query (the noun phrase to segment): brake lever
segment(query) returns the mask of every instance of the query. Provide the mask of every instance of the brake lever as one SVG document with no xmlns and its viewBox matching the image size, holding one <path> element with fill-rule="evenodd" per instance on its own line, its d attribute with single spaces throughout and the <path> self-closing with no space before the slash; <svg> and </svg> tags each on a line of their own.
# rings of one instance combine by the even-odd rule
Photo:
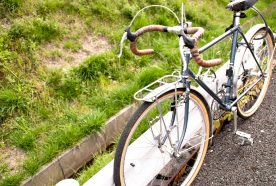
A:
<svg viewBox="0 0 276 186">
<path fill-rule="evenodd" d="M 119 58 L 122 56 L 123 46 L 124 41 L 127 39 L 127 32 L 125 32 L 121 40 L 120 47 L 120 53 L 118 57 Z"/>
</svg>

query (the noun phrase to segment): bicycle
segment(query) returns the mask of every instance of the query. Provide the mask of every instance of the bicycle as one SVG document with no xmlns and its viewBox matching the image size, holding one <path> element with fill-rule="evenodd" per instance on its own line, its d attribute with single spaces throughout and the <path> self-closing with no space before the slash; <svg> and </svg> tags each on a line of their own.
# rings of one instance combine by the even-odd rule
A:
<svg viewBox="0 0 276 186">
<path fill-rule="evenodd" d="M 144 33 L 154 31 L 176 33 L 179 37 L 179 48 L 182 61 L 182 71 L 161 78 L 135 93 L 134 98 L 144 102 L 133 115 L 125 127 L 118 144 L 114 161 L 114 181 L 116 185 L 171 185 L 180 181 L 182 186 L 191 184 L 195 178 L 203 162 L 208 146 L 212 142 L 214 127 L 213 120 L 222 116 L 224 112 L 231 111 L 234 115 L 234 133 L 252 142 L 250 135 L 237 130 L 237 116 L 247 118 L 253 115 L 259 107 L 266 93 L 272 72 L 273 54 L 275 43 L 272 32 L 263 16 L 258 9 L 253 6 L 258 0 L 233 0 L 225 7 L 233 12 L 233 24 L 227 28 L 225 33 L 204 46 L 198 50 L 198 41 L 204 34 L 204 29 L 199 27 L 190 28 L 188 23 L 183 23 L 184 7 L 182 3 L 181 22 L 170 8 L 157 5 L 148 6 L 139 11 L 126 29 L 121 41 L 121 50 L 119 58 L 122 54 L 122 48 L 124 40 L 130 40 L 130 47 L 132 52 L 137 55 L 148 55 L 153 53 L 153 49 L 137 50 L 136 43 L 139 37 Z M 205 61 L 199 55 L 225 38 L 232 35 L 232 44 L 230 61 L 226 71 L 227 82 L 221 82 L 217 80 L 215 92 L 206 85 L 202 79 L 201 68 L 213 67 L 222 64 L 220 59 Z M 178 20 L 180 26 L 170 27 L 158 25 L 152 25 L 141 28 L 134 33 L 130 33 L 130 26 L 138 14 L 143 10 L 153 6 L 159 6 L 172 12 Z M 254 25 L 245 35 L 240 29 L 240 19 L 245 17 L 245 11 L 250 8 L 254 9 L 262 18 L 265 24 Z M 192 86 L 190 77 L 214 99 L 210 107 L 196 87 Z M 189 63 L 192 58 L 200 67 L 198 75 L 189 69 Z M 238 35 L 242 36 L 242 41 L 238 41 Z M 194 35 L 188 38 L 189 33 Z"/>
</svg>

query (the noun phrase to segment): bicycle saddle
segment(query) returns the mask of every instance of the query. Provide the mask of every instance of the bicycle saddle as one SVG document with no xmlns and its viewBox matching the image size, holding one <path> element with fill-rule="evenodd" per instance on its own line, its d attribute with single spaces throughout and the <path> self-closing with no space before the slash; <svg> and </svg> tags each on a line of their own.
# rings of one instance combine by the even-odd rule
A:
<svg viewBox="0 0 276 186">
<path fill-rule="evenodd" d="M 252 7 L 258 0 L 231 0 L 231 1 L 226 7 L 228 10 L 233 11 L 244 11 Z"/>
</svg>

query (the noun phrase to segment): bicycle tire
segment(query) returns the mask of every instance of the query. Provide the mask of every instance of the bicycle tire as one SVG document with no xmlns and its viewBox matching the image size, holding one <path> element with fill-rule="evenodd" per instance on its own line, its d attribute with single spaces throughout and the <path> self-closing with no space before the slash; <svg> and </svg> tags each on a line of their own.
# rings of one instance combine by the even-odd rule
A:
<svg viewBox="0 0 276 186">
<path fill-rule="evenodd" d="M 251 116 L 256 112 L 263 100 L 267 91 L 270 79 L 272 73 L 273 63 L 273 55 L 272 57 L 274 47 L 273 36 L 270 31 L 265 38 L 261 40 L 254 40 L 254 39 L 262 37 L 267 31 L 263 28 L 257 31 L 248 41 L 253 46 L 254 52 L 260 62 L 259 63 L 265 75 L 262 80 L 253 87 L 237 104 L 238 117 L 247 118 Z M 254 83 L 260 78 L 255 76 L 262 74 L 256 63 L 252 55 L 247 47 L 243 54 L 242 61 L 242 67 L 241 65 L 242 72 L 240 78 L 240 82 L 237 86 L 237 96 L 241 95 L 245 91 Z"/>
<path fill-rule="evenodd" d="M 160 121 L 155 121 L 151 129 L 148 123 L 148 117 L 150 121 L 158 115 L 158 110 L 159 110 L 157 102 L 144 102 L 133 115 L 127 124 L 122 134 L 118 144 L 114 160 L 114 181 L 116 186 L 123 185 L 131 186 L 138 185 L 165 185 L 168 180 L 177 169 L 183 164 L 184 160 L 194 149 L 199 148 L 196 155 L 190 155 L 189 160 L 185 168 L 184 176 L 180 175 L 186 178 L 181 185 L 190 185 L 196 176 L 203 162 L 208 146 L 208 139 L 211 133 L 210 129 L 211 119 L 211 113 L 208 105 L 204 98 L 200 94 L 195 91 L 191 90 L 190 97 L 190 104 L 188 126 L 185 136 L 186 134 L 188 136 L 187 132 L 192 124 L 194 120 L 201 121 L 194 133 L 190 133 L 192 137 L 185 141 L 185 139 L 181 150 L 188 148 L 192 148 L 181 155 L 181 157 L 176 158 L 167 152 L 168 145 L 168 139 L 163 146 L 162 144 L 163 154 L 157 146 L 158 145 L 157 140 L 153 140 L 153 135 L 152 131 L 161 133 L 161 141 L 164 139 L 165 133 L 161 126 L 158 128 Z M 172 122 L 173 114 L 176 109 L 178 113 L 174 119 L 173 123 L 177 121 L 184 121 L 184 108 L 183 97 L 184 89 L 177 89 L 177 96 L 175 96 L 175 90 L 169 91 L 158 97 L 158 100 L 162 113 L 168 122 L 163 122 L 167 125 Z M 176 128 L 171 130 L 171 140 L 176 139 L 175 135 Z M 145 168 L 152 162 L 157 163 L 149 169 Z M 175 97 L 177 97 L 178 103 L 177 107 L 173 107 L 175 103 Z M 143 148 L 144 151 L 141 153 L 138 148 Z M 192 112 L 196 117 L 189 116 Z M 133 153 L 137 159 L 133 159 Z M 142 146 L 137 145 L 138 143 L 143 144 Z M 135 144 L 138 149 L 134 148 Z M 180 135 L 183 130 L 180 130 Z"/>
</svg>

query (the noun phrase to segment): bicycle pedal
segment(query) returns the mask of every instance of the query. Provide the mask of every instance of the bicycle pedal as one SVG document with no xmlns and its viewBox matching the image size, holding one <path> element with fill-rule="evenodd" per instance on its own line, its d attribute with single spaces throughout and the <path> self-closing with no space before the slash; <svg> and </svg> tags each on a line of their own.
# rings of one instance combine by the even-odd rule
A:
<svg viewBox="0 0 276 186">
<path fill-rule="evenodd" d="M 242 138 L 242 142 L 238 144 L 240 144 L 242 146 L 247 145 L 249 143 L 251 146 L 253 143 L 253 138 L 251 138 L 251 134 L 248 134 L 244 132 L 239 131 L 238 130 L 235 134 L 240 137 L 241 140 Z"/>
</svg>

